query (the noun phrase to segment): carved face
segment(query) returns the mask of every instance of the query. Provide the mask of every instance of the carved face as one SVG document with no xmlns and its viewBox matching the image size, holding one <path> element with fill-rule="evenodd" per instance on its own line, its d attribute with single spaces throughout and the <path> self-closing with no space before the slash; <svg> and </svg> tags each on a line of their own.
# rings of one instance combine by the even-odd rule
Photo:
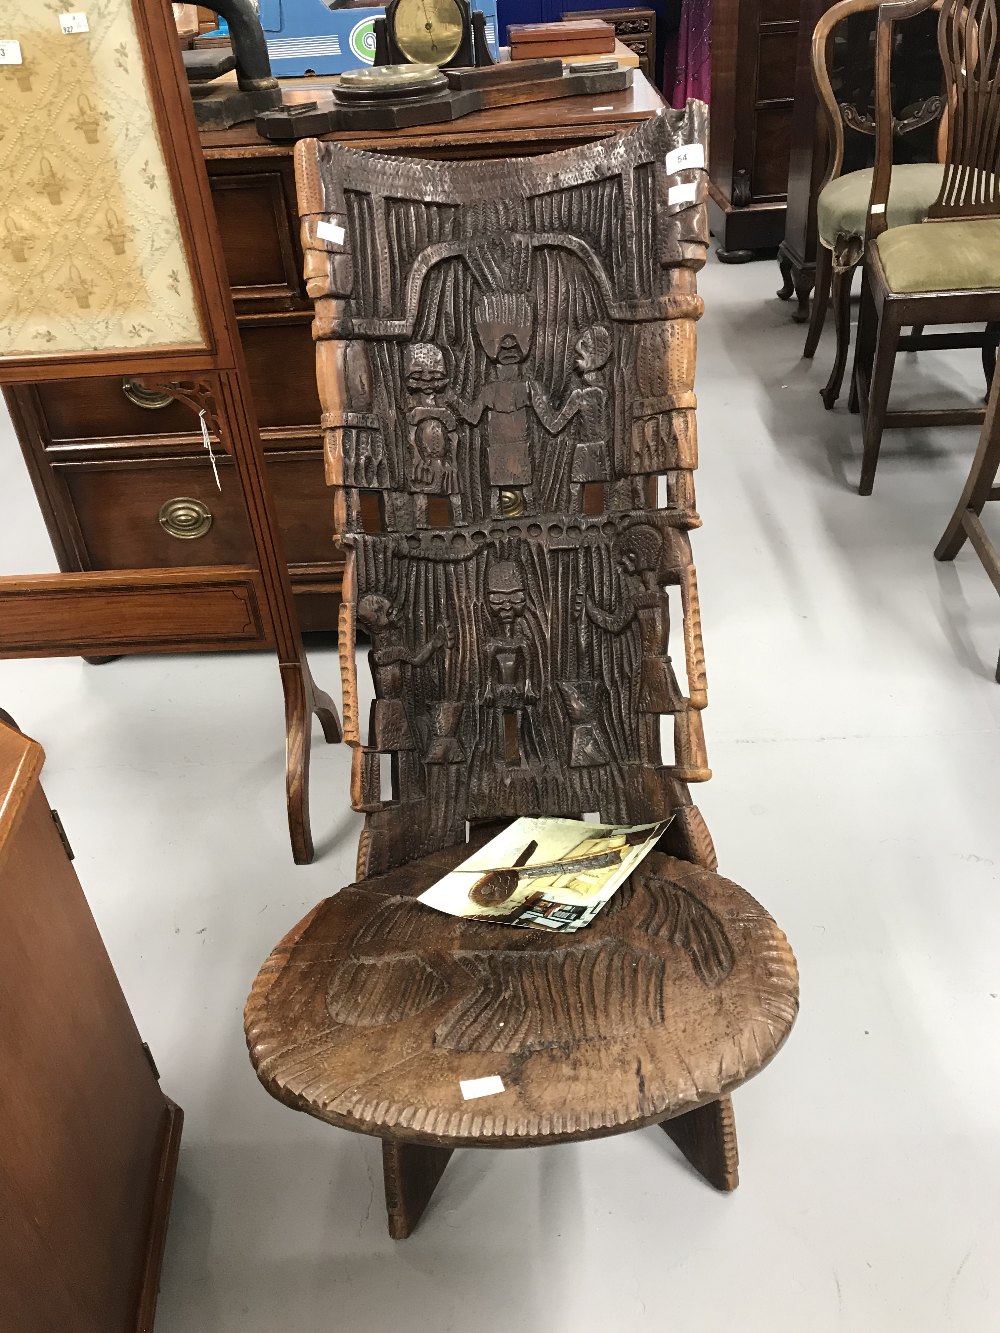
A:
<svg viewBox="0 0 1000 1333">
<path fill-rule="evenodd" d="M 396 623 L 396 611 L 389 599 L 379 594 L 368 594 L 361 599 L 357 609 L 357 618 L 372 636 L 391 627 Z"/>
<path fill-rule="evenodd" d="M 662 554 L 663 540 L 659 530 L 649 525 L 637 524 L 618 536 L 614 544 L 615 555 L 621 568 L 631 575 L 657 570 Z"/>
<path fill-rule="evenodd" d="M 440 392 L 447 386 L 448 378 L 442 350 L 433 344 L 419 343 L 409 345 L 404 351 L 404 378 L 408 389 L 413 393 Z"/>
<path fill-rule="evenodd" d="M 603 367 L 611 356 L 611 339 L 607 329 L 603 326 L 597 325 L 586 329 L 575 344 L 575 368 L 582 374 L 595 372 Z"/>
<path fill-rule="evenodd" d="M 534 313 L 529 299 L 524 293 L 494 292 L 482 294 L 475 303 L 473 316 L 476 329 L 483 348 L 489 358 L 501 364 L 515 364 L 527 356 L 533 335 Z"/>
<path fill-rule="evenodd" d="M 504 627 L 510 629 L 517 617 L 524 614 L 526 602 L 523 573 L 519 565 L 512 561 L 499 561 L 489 567 L 487 579 L 487 600 L 491 611 Z"/>
</svg>

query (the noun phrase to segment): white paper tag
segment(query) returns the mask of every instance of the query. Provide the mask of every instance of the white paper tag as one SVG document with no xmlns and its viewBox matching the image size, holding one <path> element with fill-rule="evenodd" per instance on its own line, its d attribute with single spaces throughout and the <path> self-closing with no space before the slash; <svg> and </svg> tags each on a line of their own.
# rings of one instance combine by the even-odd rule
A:
<svg viewBox="0 0 1000 1333">
<path fill-rule="evenodd" d="M 505 1090 L 503 1082 L 500 1076 L 488 1076 L 474 1079 L 460 1080 L 460 1088 L 463 1099 L 468 1100 L 501 1093 Z"/>
<path fill-rule="evenodd" d="M 673 174 L 686 169 L 702 169 L 705 165 L 705 156 L 703 144 L 693 143 L 677 147 L 666 154 L 665 162 L 667 174 Z"/>
<path fill-rule="evenodd" d="M 669 205 L 685 204 L 695 202 L 697 195 L 697 182 L 687 182 L 669 187 L 667 201 Z"/>
<path fill-rule="evenodd" d="M 346 237 L 346 232 L 343 226 L 335 223 L 331 223 L 325 220 L 321 220 L 317 223 L 316 230 L 317 236 L 322 239 L 330 241 L 336 244 L 343 244 Z"/>
<path fill-rule="evenodd" d="M 63 34 L 84 33 L 89 32 L 89 25 L 86 14 L 82 12 L 70 12 L 59 15 L 60 28 Z"/>
<path fill-rule="evenodd" d="M 872 215 L 883 214 L 886 212 L 886 204 L 884 203 L 872 205 L 870 211 Z"/>
<path fill-rule="evenodd" d="M 614 109 L 612 105 L 593 106 L 593 112 L 608 112 Z"/>
<path fill-rule="evenodd" d="M 0 65 L 21 65 L 23 61 L 20 42 L 10 39 L 0 39 Z"/>
</svg>

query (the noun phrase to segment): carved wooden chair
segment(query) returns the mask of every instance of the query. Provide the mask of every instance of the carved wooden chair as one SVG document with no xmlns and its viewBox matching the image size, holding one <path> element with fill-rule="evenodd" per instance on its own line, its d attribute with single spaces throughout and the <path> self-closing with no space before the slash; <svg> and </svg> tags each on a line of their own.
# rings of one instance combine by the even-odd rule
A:
<svg viewBox="0 0 1000 1333">
<path fill-rule="evenodd" d="M 705 140 L 705 106 L 694 102 L 623 137 L 537 159 L 454 164 L 392 159 L 307 140 L 297 147 L 296 165 L 330 480 L 347 557 L 341 629 L 346 738 L 353 747 L 353 807 L 365 813 L 355 883 L 321 904 L 279 944 L 258 975 L 244 1015 L 251 1057 L 267 1090 L 292 1107 L 382 1140 L 390 1234 L 402 1238 L 415 1226 L 454 1147 L 528 1146 L 584 1139 L 660 1124 L 710 1183 L 729 1190 L 738 1182 L 731 1091 L 764 1066 L 786 1038 L 797 1010 L 797 967 L 784 935 L 751 896 L 718 874 L 711 839 L 686 785 L 709 777 L 701 724 L 706 692 L 698 598 L 688 533 L 700 523 L 695 507 L 694 323 L 703 310 L 694 279 L 706 255 L 705 172 L 678 169 L 674 149 Z M 511 818 L 524 814 L 580 817 L 596 811 L 605 822 L 641 822 L 675 816 L 657 848 L 586 931 L 561 935 L 451 918 L 413 900 Z M 358 623 L 368 633 L 375 697 L 367 728 L 359 716 L 354 640 Z M 504 1091 L 466 1101 L 460 1081 L 499 1075 Z M 682 666 L 669 655 L 671 613 L 683 629 Z M 672 758 L 660 755 L 661 726 L 673 734 Z"/>
<path fill-rule="evenodd" d="M 872 493 L 883 429 L 897 427 L 979 424 L 985 415 L 982 407 L 888 412 L 888 401 L 897 351 L 924 348 L 980 348 L 988 381 L 992 377 L 1000 318 L 1000 52 L 997 0 L 896 0 L 879 8 L 876 41 L 876 86 L 877 154 L 869 210 L 869 227 L 850 406 L 862 416 L 864 448 L 859 494 Z M 894 172 L 891 148 L 891 95 L 896 27 L 939 5 L 938 36 L 949 106 L 945 169 L 940 191 L 923 222 L 886 229 L 886 210 Z M 985 331 L 923 334 L 924 326 L 985 323 Z M 917 326 L 912 336 L 900 336 L 906 325 Z"/>
<path fill-rule="evenodd" d="M 821 16 L 813 33 L 811 49 L 812 71 L 829 152 L 817 200 L 817 255 L 815 292 L 803 356 L 815 356 L 831 297 L 837 338 L 836 357 L 827 383 L 820 392 L 826 409 L 832 409 L 840 393 L 850 345 L 850 302 L 853 279 L 863 255 L 874 162 L 874 37 L 879 0 L 841 0 Z M 927 11 L 898 31 L 891 129 L 894 164 L 886 225 L 894 226 L 920 222 L 939 193 L 944 167 L 935 160 L 943 105 L 941 64 L 937 48 L 935 13 Z"/>
</svg>

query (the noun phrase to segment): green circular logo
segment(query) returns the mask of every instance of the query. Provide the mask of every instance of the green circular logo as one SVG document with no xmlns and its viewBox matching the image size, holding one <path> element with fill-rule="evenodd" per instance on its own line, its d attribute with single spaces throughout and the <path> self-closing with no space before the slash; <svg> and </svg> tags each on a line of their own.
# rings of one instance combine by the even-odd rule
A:
<svg viewBox="0 0 1000 1333">
<path fill-rule="evenodd" d="M 375 57 L 375 42 L 374 19 L 368 18 L 356 24 L 352 29 L 349 36 L 349 44 L 352 54 L 366 64 L 373 65 Z"/>
</svg>

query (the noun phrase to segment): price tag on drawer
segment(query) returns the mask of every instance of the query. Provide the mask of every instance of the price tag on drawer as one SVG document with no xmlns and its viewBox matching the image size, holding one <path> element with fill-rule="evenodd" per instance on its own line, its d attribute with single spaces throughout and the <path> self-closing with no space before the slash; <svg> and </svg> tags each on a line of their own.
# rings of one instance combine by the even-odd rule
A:
<svg viewBox="0 0 1000 1333">
<path fill-rule="evenodd" d="M 667 200 L 668 205 L 676 205 L 687 204 L 695 202 L 697 195 L 697 184 L 692 182 L 675 185 L 669 188 Z"/>
<path fill-rule="evenodd" d="M 18 41 L 10 39 L 0 39 L 0 65 L 19 65 L 23 63 L 21 47 Z"/>
<path fill-rule="evenodd" d="M 680 146 L 666 154 L 665 163 L 668 174 L 673 174 L 686 169 L 702 169 L 705 165 L 705 156 L 703 144 L 694 143 Z"/>
<path fill-rule="evenodd" d="M 338 244 L 343 244 L 346 238 L 346 231 L 344 227 L 338 224 L 329 222 L 321 219 L 317 224 L 316 231 L 319 238 Z"/>
<path fill-rule="evenodd" d="M 85 33 L 89 32 L 89 24 L 86 14 L 82 12 L 67 12 L 59 16 L 60 27 L 63 34 Z"/>
</svg>

